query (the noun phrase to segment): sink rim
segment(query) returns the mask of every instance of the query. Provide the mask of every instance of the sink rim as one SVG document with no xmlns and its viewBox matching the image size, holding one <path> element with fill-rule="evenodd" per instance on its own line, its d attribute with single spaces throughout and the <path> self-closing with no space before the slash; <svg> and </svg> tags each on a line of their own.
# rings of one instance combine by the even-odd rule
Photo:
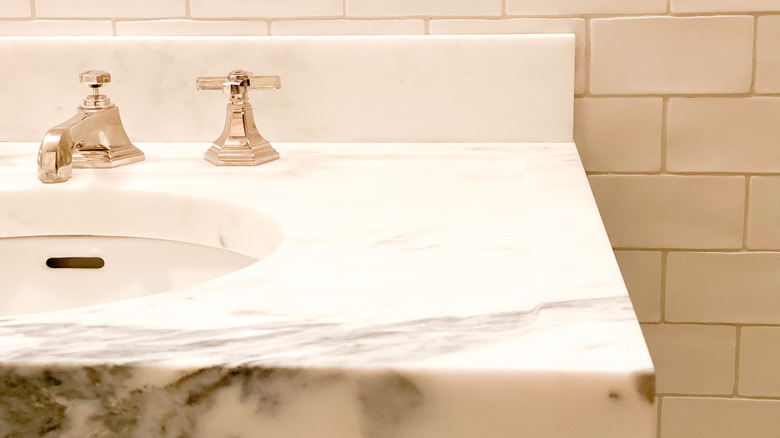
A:
<svg viewBox="0 0 780 438">
<path fill-rule="evenodd" d="M 255 208 L 217 199 L 176 193 L 120 189 L 50 188 L 45 186 L 40 189 L 3 190 L 0 195 L 5 214 L 0 214 L 0 238 L 51 236 L 95 236 L 157 239 L 190 243 L 228 250 L 261 260 L 275 252 L 284 240 L 283 228 L 271 216 Z"/>
</svg>

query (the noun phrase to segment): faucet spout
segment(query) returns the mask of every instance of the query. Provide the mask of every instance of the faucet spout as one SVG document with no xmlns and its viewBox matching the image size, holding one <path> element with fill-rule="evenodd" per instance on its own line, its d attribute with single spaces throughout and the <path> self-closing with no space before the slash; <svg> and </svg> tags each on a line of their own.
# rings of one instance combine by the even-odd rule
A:
<svg viewBox="0 0 780 438">
<path fill-rule="evenodd" d="M 86 114 L 80 111 L 74 117 L 52 128 L 46 133 L 39 149 L 37 160 L 38 164 L 38 177 L 41 182 L 48 183 L 55 183 L 64 182 L 70 179 L 72 174 L 72 158 L 74 150 L 77 146 L 73 139 L 72 128 L 85 119 Z"/>
<path fill-rule="evenodd" d="M 110 102 L 108 97 L 98 93 L 99 87 L 110 81 L 110 74 L 101 71 L 91 70 L 81 73 L 81 81 L 92 88 L 93 94 L 84 99 L 83 104 L 79 106 L 76 115 L 64 122 L 51 128 L 45 135 L 41 143 L 38 155 L 38 179 L 45 183 L 57 183 L 66 181 L 71 178 L 73 168 L 109 168 L 144 160 L 144 154 L 132 144 L 125 131 L 120 118 L 118 107 Z"/>
</svg>

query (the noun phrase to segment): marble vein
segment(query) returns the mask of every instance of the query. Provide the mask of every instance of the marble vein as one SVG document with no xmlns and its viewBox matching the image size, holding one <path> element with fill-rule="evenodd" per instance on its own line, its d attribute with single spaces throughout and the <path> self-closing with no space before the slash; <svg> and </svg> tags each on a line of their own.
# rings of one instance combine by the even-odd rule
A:
<svg viewBox="0 0 780 438">
<path fill-rule="evenodd" d="M 237 365 L 262 365 L 367 366 L 416 361 L 477 348 L 495 338 L 496 334 L 510 338 L 526 335 L 543 329 L 535 325 L 539 315 L 544 312 L 561 321 L 573 322 L 578 313 L 595 314 L 618 321 L 631 322 L 630 305 L 623 297 L 541 304 L 530 310 L 479 315 L 438 317 L 356 327 L 343 324 L 296 320 L 260 322 L 235 328 L 203 330 L 184 328 L 176 330 L 68 323 L 11 323 L 0 325 L 0 338 L 11 339 L 20 348 L 22 342 L 33 348 L 0 349 L 0 360 L 9 363 L 35 363 L 44 364 L 63 359 L 127 365 L 165 363 L 171 352 L 183 351 L 199 357 L 219 357 L 226 363 Z M 67 339 L 69 344 L 79 347 L 64 352 L 61 339 Z M 595 348 L 589 344 L 583 348 Z"/>
</svg>

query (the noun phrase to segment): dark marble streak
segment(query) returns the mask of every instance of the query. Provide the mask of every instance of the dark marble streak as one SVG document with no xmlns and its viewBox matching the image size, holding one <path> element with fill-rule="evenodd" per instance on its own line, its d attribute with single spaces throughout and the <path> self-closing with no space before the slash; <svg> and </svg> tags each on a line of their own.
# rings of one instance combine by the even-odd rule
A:
<svg viewBox="0 0 780 438">
<path fill-rule="evenodd" d="M 22 367 L 0 367 L 0 437 L 11 438 L 56 437 L 69 432 L 87 429 L 96 437 L 191 437 L 199 427 L 199 418 L 213 408 L 220 391 L 230 387 L 240 388 L 240 403 L 254 403 L 256 415 L 273 416 L 288 399 L 298 397 L 302 391 L 337 382 L 339 378 L 333 373 L 317 373 L 310 375 L 303 371 L 291 369 L 213 367 L 193 371 L 166 385 L 157 386 L 141 385 L 131 380 L 134 376 L 133 368 L 118 366 L 99 366 L 78 368 Z M 73 406 L 91 406 L 91 413 L 85 418 L 76 418 L 69 411 Z"/>
<path fill-rule="evenodd" d="M 78 368 L 28 367 L 0 367 L 0 435 L 4 438 L 51 438 L 89 431 L 91 437 L 185 438 L 198 435 L 203 417 L 219 403 L 220 391 L 237 388 L 241 405 L 254 407 L 252 415 L 273 420 L 284 407 L 309 392 L 315 394 L 324 388 L 340 385 L 351 389 L 362 438 L 390 438 L 402 436 L 405 425 L 423 418 L 424 394 L 412 379 L 396 372 L 384 371 L 346 375 L 337 371 L 250 367 L 212 367 L 191 371 L 168 384 L 156 385 L 141 384 L 134 379 L 136 368 L 121 366 L 98 366 Z M 240 438 L 265 437 L 263 430 L 246 431 Z M 74 412 L 89 405 L 90 413 L 86 416 Z"/>
</svg>

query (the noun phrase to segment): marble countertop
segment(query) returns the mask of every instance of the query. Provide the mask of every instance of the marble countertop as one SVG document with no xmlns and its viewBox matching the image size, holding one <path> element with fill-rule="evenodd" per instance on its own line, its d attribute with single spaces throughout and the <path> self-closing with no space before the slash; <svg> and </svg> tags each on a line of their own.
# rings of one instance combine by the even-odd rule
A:
<svg viewBox="0 0 780 438">
<path fill-rule="evenodd" d="M 166 192 L 223 200 L 262 211 L 280 225 L 285 237 L 276 251 L 252 266 L 214 280 L 147 297 L 86 308 L 0 319 L 0 431 L 29 436 L 249 437 L 300 438 L 514 437 L 522 429 L 530 437 L 651 437 L 655 421 L 653 369 L 643 338 L 573 143 L 483 144 L 277 144 L 282 159 L 254 168 L 219 168 L 202 161 L 205 144 L 138 144 L 148 157 L 144 162 L 110 170 L 75 169 L 71 182 L 45 186 L 35 179 L 36 143 L 0 143 L 0 192 L 27 190 L 50 193 L 85 190 Z M 14 226 L 14 212 L 1 208 L 0 237 Z M 44 422 L 21 421 L 28 410 L 39 410 Z M 35 393 L 38 405 L 28 405 L 22 394 Z"/>
</svg>

